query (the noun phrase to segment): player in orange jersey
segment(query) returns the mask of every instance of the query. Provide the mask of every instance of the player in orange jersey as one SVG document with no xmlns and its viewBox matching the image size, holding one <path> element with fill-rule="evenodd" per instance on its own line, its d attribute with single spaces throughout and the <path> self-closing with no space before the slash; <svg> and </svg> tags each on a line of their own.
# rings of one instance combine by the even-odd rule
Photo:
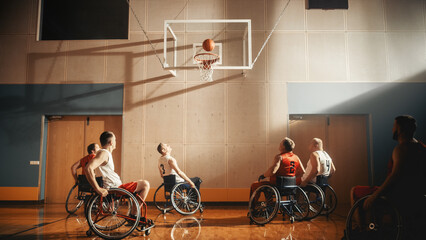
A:
<svg viewBox="0 0 426 240">
<path fill-rule="evenodd" d="M 260 176 L 258 181 L 253 183 L 250 190 L 250 197 L 254 190 L 261 186 L 270 184 L 275 185 L 276 183 L 276 176 L 295 176 L 299 178 L 304 174 L 305 170 L 298 156 L 292 152 L 295 146 L 294 141 L 287 137 L 282 141 L 280 142 L 279 149 L 280 153 L 275 156 L 272 165 L 265 173 Z M 270 181 L 260 181 L 267 177 L 270 177 Z"/>
</svg>

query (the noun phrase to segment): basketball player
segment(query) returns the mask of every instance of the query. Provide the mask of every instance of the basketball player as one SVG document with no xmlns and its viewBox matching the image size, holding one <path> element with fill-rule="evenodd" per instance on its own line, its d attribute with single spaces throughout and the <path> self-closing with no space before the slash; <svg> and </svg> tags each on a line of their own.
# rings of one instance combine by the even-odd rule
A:
<svg viewBox="0 0 426 240">
<path fill-rule="evenodd" d="M 404 228 L 404 239 L 419 239 L 424 238 L 426 221 L 426 148 L 424 144 L 414 138 L 414 134 L 416 129 L 416 120 L 410 116 L 404 115 L 395 118 L 393 129 L 393 139 L 398 141 L 398 145 L 393 149 L 392 156 L 393 165 L 391 173 L 387 177 L 384 183 L 371 195 L 364 201 L 364 208 L 369 209 L 379 196 L 385 196 L 398 208 L 403 220 L 402 224 Z"/>
<path fill-rule="evenodd" d="M 323 150 L 323 143 L 321 139 L 317 138 L 313 138 L 309 146 L 309 150 L 311 151 L 310 157 L 307 166 L 306 171 L 302 177 L 300 185 L 301 187 L 305 187 L 309 182 L 316 182 L 316 176 L 322 175 L 328 177 L 332 175 L 336 170 L 332 160 L 328 153 Z"/>
<path fill-rule="evenodd" d="M 74 177 L 76 184 L 77 182 L 77 169 L 82 168 L 82 174 L 85 175 L 85 171 L 84 170 L 88 162 L 96 156 L 96 152 L 100 149 L 99 145 L 95 143 L 91 143 L 93 144 L 88 145 L 87 149 L 88 155 L 82 158 L 76 162 L 71 166 L 71 170 L 72 176 Z"/>
<path fill-rule="evenodd" d="M 199 177 L 189 178 L 187 176 L 178 166 L 177 162 L 175 158 L 171 156 L 172 148 L 167 144 L 161 143 L 157 146 L 157 150 L 161 155 L 161 156 L 158 160 L 158 167 L 160 174 L 162 178 L 165 176 L 172 175 L 176 175 L 176 183 L 185 182 L 189 184 L 191 188 L 195 188 L 195 186 L 198 190 L 200 189 L 200 185 L 202 181 Z"/>
<path fill-rule="evenodd" d="M 293 176 L 300 177 L 304 174 L 305 170 L 298 156 L 292 152 L 295 146 L 294 141 L 287 137 L 282 141 L 280 142 L 279 149 L 280 153 L 275 156 L 272 166 L 263 174 L 258 178 L 261 180 L 267 177 L 270 177 L 270 181 L 260 181 L 254 182 L 251 186 L 250 193 L 250 197 L 254 191 L 259 187 L 263 185 L 273 184 L 274 186 L 276 183 L 276 176 Z"/>
<path fill-rule="evenodd" d="M 107 189 L 112 188 L 122 188 L 130 192 L 139 194 L 142 199 L 145 200 L 150 188 L 149 182 L 145 180 L 140 180 L 123 184 L 122 183 L 119 176 L 114 170 L 114 164 L 113 160 L 112 153 L 116 147 L 116 137 L 112 132 L 106 131 L 101 134 L 100 140 L 102 147 L 97 153 L 95 158 L 87 164 L 86 169 L 86 176 L 89 182 L 95 191 L 100 195 L 105 196 L 109 195 Z M 94 170 L 99 168 L 103 178 L 103 185 L 105 188 L 100 188 L 95 179 L 95 174 Z"/>
</svg>

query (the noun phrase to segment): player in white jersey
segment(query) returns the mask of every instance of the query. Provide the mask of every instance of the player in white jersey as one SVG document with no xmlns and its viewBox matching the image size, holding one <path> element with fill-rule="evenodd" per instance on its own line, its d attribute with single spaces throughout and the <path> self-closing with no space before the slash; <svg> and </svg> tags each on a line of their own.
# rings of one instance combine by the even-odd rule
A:
<svg viewBox="0 0 426 240">
<path fill-rule="evenodd" d="M 311 153 L 307 166 L 305 174 L 302 177 L 300 186 L 304 187 L 310 182 L 316 182 L 316 176 L 322 175 L 328 177 L 332 175 L 336 170 L 336 169 L 331 158 L 323 149 L 323 144 L 321 139 L 317 138 L 313 138 L 309 146 Z"/>
<path fill-rule="evenodd" d="M 148 194 L 150 186 L 148 181 L 144 180 L 139 180 L 123 184 L 122 183 L 119 176 L 114 170 L 114 164 L 112 154 L 113 151 L 116 147 L 116 139 L 115 135 L 111 132 L 106 131 L 101 134 L 100 139 L 102 149 L 98 151 L 96 157 L 91 160 L 87 165 L 85 169 L 87 178 L 89 182 L 95 191 L 100 195 L 105 196 L 109 195 L 107 189 L 112 188 L 117 188 L 117 187 L 125 189 L 132 193 L 138 193 L 142 199 L 145 200 Z M 102 173 L 104 188 L 99 187 L 95 179 L 95 172 L 94 172 L 97 167 L 100 171 Z"/>
<path fill-rule="evenodd" d="M 196 177 L 192 178 L 188 178 L 186 174 L 180 169 L 177 163 L 176 159 L 171 156 L 172 149 L 169 144 L 160 143 L 157 148 L 157 150 L 161 155 L 161 156 L 158 160 L 158 167 L 161 177 L 167 176 L 170 175 L 175 175 L 176 177 L 176 183 L 182 182 L 186 182 L 193 188 L 197 187 L 198 191 L 199 190 L 201 182 L 202 182 L 200 178 Z"/>
</svg>

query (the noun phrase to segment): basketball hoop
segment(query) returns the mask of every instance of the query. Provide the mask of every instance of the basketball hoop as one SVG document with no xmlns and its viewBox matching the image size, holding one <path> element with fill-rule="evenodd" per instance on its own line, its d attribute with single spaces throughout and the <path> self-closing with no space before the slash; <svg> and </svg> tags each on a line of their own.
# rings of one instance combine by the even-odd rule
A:
<svg viewBox="0 0 426 240">
<path fill-rule="evenodd" d="M 217 54 L 211 53 L 199 53 L 194 56 L 194 60 L 195 60 L 199 68 L 200 72 L 201 80 L 210 82 L 214 79 L 212 79 L 213 71 L 212 65 L 213 65 L 218 62 L 220 58 Z"/>
</svg>

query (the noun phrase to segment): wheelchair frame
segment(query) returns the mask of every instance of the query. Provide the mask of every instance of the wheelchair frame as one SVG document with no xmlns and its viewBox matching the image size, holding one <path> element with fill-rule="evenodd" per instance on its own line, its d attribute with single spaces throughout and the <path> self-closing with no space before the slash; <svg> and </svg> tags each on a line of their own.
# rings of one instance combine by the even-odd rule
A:
<svg viewBox="0 0 426 240">
<path fill-rule="evenodd" d="M 83 204 L 86 206 L 87 202 L 92 196 L 94 192 L 91 186 L 84 175 L 78 175 L 77 183 L 72 187 L 71 188 L 67 196 L 66 202 L 65 204 L 65 208 L 68 213 L 71 214 L 75 213 Z M 96 180 L 101 188 L 103 185 L 102 177 L 96 177 Z M 71 203 L 73 199 L 77 199 L 79 201 L 75 204 Z M 78 192 L 75 194 L 74 190 Z"/>
<path fill-rule="evenodd" d="M 304 187 L 302 187 L 303 190 L 306 194 L 309 200 L 310 206 L 308 216 L 304 219 L 306 220 L 310 220 L 315 218 L 320 215 L 324 207 L 325 198 L 323 190 L 317 185 L 312 183 L 310 183 Z"/>
<path fill-rule="evenodd" d="M 322 190 L 324 194 L 324 206 L 321 212 L 321 215 L 324 215 L 328 217 L 336 208 L 337 206 L 337 196 L 334 190 L 328 183 L 328 176 L 324 176 L 320 175 L 316 177 L 316 182 L 315 184 L 319 186 Z"/>
<path fill-rule="evenodd" d="M 108 190 L 109 194 L 105 197 L 98 195 L 93 195 L 87 204 L 86 217 L 90 230 L 100 237 L 106 239 L 120 239 L 125 237 L 132 233 L 135 229 L 148 235 L 150 234 L 151 228 L 155 227 L 155 224 L 150 220 L 146 218 L 147 209 L 147 205 L 138 194 L 133 194 L 124 189 L 118 188 L 112 188 Z M 135 216 L 131 216 L 131 213 L 136 211 Z M 92 234 L 88 230 L 87 235 Z M 141 200 L 141 205 L 137 202 Z"/>
<path fill-rule="evenodd" d="M 277 177 L 277 185 L 275 186 L 269 184 L 258 187 L 253 193 L 250 199 L 249 206 L 249 211 L 250 223 L 255 223 L 259 225 L 263 225 L 268 223 L 273 220 L 279 211 L 280 209 L 284 219 L 285 214 L 289 215 L 291 224 L 295 220 L 299 221 L 303 220 L 308 216 L 310 207 L 309 200 L 305 192 L 300 187 L 296 185 L 296 181 L 295 177 Z M 288 200 L 282 200 L 282 197 L 288 197 Z"/>
<path fill-rule="evenodd" d="M 176 175 L 169 175 L 163 177 L 164 182 L 159 186 L 155 192 L 153 200 L 155 207 L 164 213 L 168 212 L 174 209 L 178 212 L 183 215 L 190 215 L 194 213 L 199 210 L 202 214 L 203 208 L 201 204 L 201 196 L 197 188 L 190 188 L 186 182 L 176 183 Z M 161 193 L 161 189 L 164 189 L 164 199 L 160 199 L 161 197 L 156 195 Z"/>
</svg>

